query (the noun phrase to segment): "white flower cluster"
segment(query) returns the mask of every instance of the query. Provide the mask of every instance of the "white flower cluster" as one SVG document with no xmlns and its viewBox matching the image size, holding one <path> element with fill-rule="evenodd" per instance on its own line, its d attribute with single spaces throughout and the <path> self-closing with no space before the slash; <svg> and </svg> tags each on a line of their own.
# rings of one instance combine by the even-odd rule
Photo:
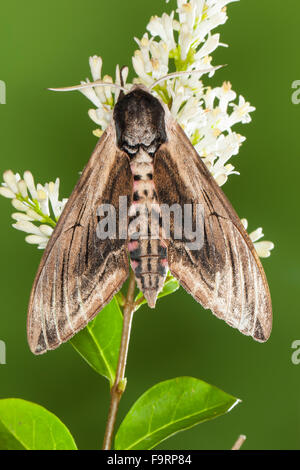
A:
<svg viewBox="0 0 300 470">
<path fill-rule="evenodd" d="M 229 82 L 225 82 L 223 86 L 212 89 L 203 85 L 201 71 L 211 64 L 211 54 L 220 44 L 220 34 L 212 34 L 213 30 L 227 20 L 226 5 L 234 0 L 177 0 L 177 10 L 169 15 L 165 13 L 160 17 L 152 17 L 147 27 L 151 37 L 146 33 L 141 40 L 136 40 L 140 48 L 134 53 L 133 64 L 140 81 L 147 86 L 151 85 L 154 81 L 167 74 L 171 66 L 175 67 L 177 71 L 199 71 L 200 74 L 184 75 L 173 80 L 167 80 L 164 85 L 156 87 L 155 91 L 168 105 L 173 115 L 181 125 L 220 186 L 226 182 L 230 174 L 236 173 L 233 165 L 227 162 L 233 155 L 237 155 L 241 144 L 246 139 L 230 129 L 237 123 L 245 123 L 251 120 L 249 113 L 255 109 L 240 95 L 238 104 L 234 103 L 237 97 Z M 213 75 L 213 70 L 209 75 Z"/>
<path fill-rule="evenodd" d="M 161 98 L 169 107 L 173 115 L 182 127 L 220 186 L 226 182 L 230 174 L 239 174 L 229 161 L 231 157 L 238 154 L 240 145 L 246 139 L 231 129 L 235 124 L 251 122 L 250 112 L 255 110 L 241 95 L 235 104 L 237 96 L 229 82 L 224 82 L 222 86 L 215 88 L 205 87 L 201 79 L 210 65 L 212 59 L 210 55 L 218 46 L 226 46 L 220 42 L 220 34 L 211 34 L 215 28 L 227 21 L 226 5 L 238 0 L 177 0 L 177 10 L 169 15 L 165 13 L 161 17 L 155 16 L 151 18 L 147 28 L 150 34 L 145 33 L 141 40 L 135 38 L 139 48 L 134 54 L 132 61 L 137 76 L 133 83 L 142 83 L 149 87 L 157 80 L 167 75 L 172 68 L 181 73 L 191 71 L 191 75 L 184 75 L 166 80 L 155 87 L 153 92 Z M 96 108 L 89 110 L 89 117 L 101 127 L 93 133 L 99 137 L 111 120 L 113 108 L 119 92 L 108 87 L 91 86 L 80 91 L 92 101 Z M 93 81 L 101 80 L 102 61 L 100 57 L 94 56 L 89 58 Z M 117 65 L 115 84 L 120 84 L 120 69 Z M 113 83 L 112 77 L 104 76 L 102 80 L 108 83 Z M 128 68 L 123 76 L 125 84 L 128 74 Z M 208 76 L 215 74 L 212 66 Z"/>
<path fill-rule="evenodd" d="M 90 118 L 98 125 L 100 126 L 100 129 L 95 130 L 94 133 L 99 138 L 112 119 L 113 109 L 121 90 L 109 86 L 101 87 L 97 87 L 90 87 L 81 89 L 80 92 L 86 96 L 96 107 L 96 109 L 90 109 L 88 113 Z M 107 75 L 102 77 L 102 58 L 100 57 L 94 56 L 89 58 L 89 62 L 92 76 L 94 82 L 100 80 L 106 83 L 115 83 L 121 86 L 121 80 L 125 86 L 128 75 L 128 68 L 124 67 L 121 71 L 118 65 L 116 67 L 116 78 L 114 82 L 111 76 Z M 87 77 L 86 81 L 81 81 L 81 84 L 89 84 L 89 80 Z"/>
<path fill-rule="evenodd" d="M 264 237 L 263 231 L 262 227 L 258 228 L 254 231 L 248 234 L 250 238 L 253 243 L 257 253 L 261 258 L 266 258 L 270 256 L 271 255 L 271 251 L 274 247 L 273 243 L 269 241 L 257 241 Z M 248 223 L 247 219 L 241 219 L 241 221 L 246 231 L 248 227 Z"/>
<path fill-rule="evenodd" d="M 220 186 L 226 182 L 230 174 L 239 174 L 229 160 L 239 152 L 239 148 L 245 138 L 231 129 L 236 123 L 247 123 L 251 121 L 250 113 L 255 110 L 242 96 L 237 97 L 229 82 L 224 82 L 222 86 L 214 88 L 203 85 L 202 75 L 212 76 L 216 70 L 211 65 L 211 53 L 219 46 L 226 46 L 220 42 L 220 34 L 211 32 L 217 27 L 227 21 L 226 5 L 239 0 L 177 0 L 177 9 L 169 14 L 164 13 L 161 17 L 155 16 L 151 18 L 147 28 L 148 32 L 140 39 L 135 39 L 139 47 L 132 59 L 134 69 L 137 75 L 133 82 L 142 83 L 149 87 L 172 71 L 185 73 L 179 76 L 167 78 L 154 86 L 153 93 L 160 97 L 168 106 L 173 115 L 182 127 L 206 165 Z M 13 204 L 20 212 L 12 215 L 17 221 L 14 227 L 32 234 L 25 239 L 30 243 L 38 243 L 39 248 L 45 248 L 51 229 L 56 224 L 49 216 L 49 200 L 56 220 L 57 220 L 66 200 L 58 201 L 59 180 L 44 186 L 39 185 L 35 188 L 32 176 L 28 171 L 24 175 L 24 180 L 10 172 L 5 172 L 4 177 L 5 184 L 0 190 L 0 194 L 13 199 Z M 100 127 L 93 132 L 99 138 L 111 121 L 114 107 L 121 90 L 113 86 L 95 86 L 87 79 L 80 83 L 88 86 L 79 90 L 94 104 L 95 108 L 89 110 L 89 117 Z M 101 82 L 121 85 L 130 91 L 132 84 L 126 84 L 128 76 L 128 67 L 116 67 L 115 83 L 109 75 L 102 76 L 102 57 L 92 56 L 89 61 L 93 82 Z M 274 246 L 271 242 L 257 240 L 263 236 L 262 229 L 258 229 L 250 235 L 260 257 L 268 257 Z M 27 187 L 32 195 L 30 200 L 27 195 Z M 38 228 L 33 221 L 42 223 Z"/>
<path fill-rule="evenodd" d="M 13 213 L 12 216 L 15 221 L 13 227 L 28 234 L 25 239 L 28 243 L 38 245 L 38 249 L 44 249 L 46 246 L 58 219 L 68 199 L 59 200 L 59 179 L 57 178 L 55 183 L 51 182 L 43 186 L 40 184 L 35 185 L 33 175 L 28 171 L 25 172 L 22 180 L 19 174 L 14 174 L 10 169 L 3 174 L 3 182 L 0 188 L 0 195 L 12 200 L 12 205 L 18 212 Z"/>
</svg>

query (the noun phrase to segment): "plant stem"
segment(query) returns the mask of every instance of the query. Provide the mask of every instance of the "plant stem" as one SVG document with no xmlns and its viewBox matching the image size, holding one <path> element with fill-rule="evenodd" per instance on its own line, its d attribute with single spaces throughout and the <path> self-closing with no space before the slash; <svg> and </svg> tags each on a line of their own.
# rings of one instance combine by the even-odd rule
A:
<svg viewBox="0 0 300 470">
<path fill-rule="evenodd" d="M 240 450 L 241 448 L 241 447 L 245 441 L 246 440 L 246 436 L 244 435 L 240 435 L 239 437 L 233 446 L 231 450 Z"/>
<path fill-rule="evenodd" d="M 109 450 L 111 449 L 114 430 L 119 404 L 125 389 L 125 373 L 131 329 L 133 315 L 135 310 L 134 298 L 135 286 L 135 276 L 133 271 L 131 269 L 128 289 L 123 312 L 123 326 L 121 342 L 116 376 L 114 384 L 111 389 L 111 399 L 108 417 L 103 444 L 103 450 Z"/>
</svg>

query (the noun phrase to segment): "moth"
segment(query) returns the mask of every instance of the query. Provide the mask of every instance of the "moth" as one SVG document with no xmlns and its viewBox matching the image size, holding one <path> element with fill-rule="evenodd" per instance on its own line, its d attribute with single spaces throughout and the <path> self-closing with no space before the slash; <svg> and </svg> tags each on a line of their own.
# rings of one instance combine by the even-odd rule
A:
<svg viewBox="0 0 300 470">
<path fill-rule="evenodd" d="M 269 338 L 272 325 L 272 311 L 270 294 L 265 274 L 253 244 L 231 204 L 212 176 L 180 126 L 172 116 L 167 106 L 151 94 L 150 90 L 141 85 L 135 85 L 128 93 L 121 93 L 115 108 L 112 121 L 103 134 L 68 201 L 43 255 L 31 292 L 28 315 L 28 342 L 33 353 L 40 354 L 58 347 L 87 325 L 121 288 L 128 276 L 130 263 L 135 275 L 137 283 L 152 309 L 163 286 L 168 270 L 197 302 L 231 326 L 261 342 Z M 161 229 L 161 214 L 158 215 L 160 237 L 136 238 L 129 227 L 137 216 L 136 205 L 142 203 L 147 207 L 177 206 L 183 208 L 188 205 L 192 208 L 192 222 L 196 223 L 196 205 L 202 206 L 202 242 L 198 249 L 190 249 L 186 237 L 176 237 L 176 219 L 171 220 L 168 238 Z M 127 235 L 102 239 L 97 236 L 99 217 L 97 210 L 103 204 L 113 205 L 116 216 L 116 232 Z M 126 196 L 128 215 L 120 219 L 120 200 Z"/>
</svg>

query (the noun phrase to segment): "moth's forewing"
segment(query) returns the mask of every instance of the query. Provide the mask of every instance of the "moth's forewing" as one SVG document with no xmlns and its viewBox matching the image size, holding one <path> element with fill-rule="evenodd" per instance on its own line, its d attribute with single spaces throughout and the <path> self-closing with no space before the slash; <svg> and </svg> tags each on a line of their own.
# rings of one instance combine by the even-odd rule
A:
<svg viewBox="0 0 300 470">
<path fill-rule="evenodd" d="M 272 326 L 272 311 L 270 294 L 265 274 L 252 242 L 232 206 L 213 178 L 181 128 L 166 109 L 167 142 L 160 147 L 155 156 L 154 163 L 154 181 L 160 204 L 179 204 L 183 208 L 184 204 L 191 204 L 195 210 L 197 204 L 203 208 L 203 242 L 200 249 L 189 249 L 185 240 L 176 240 L 174 236 L 175 227 L 171 228 L 171 238 L 165 241 L 168 245 L 168 262 L 170 271 L 187 291 L 205 308 L 209 308 L 214 314 L 245 334 L 253 336 L 255 340 L 263 342 L 269 338 Z M 194 225 L 196 211 L 193 209 Z"/>
<path fill-rule="evenodd" d="M 70 338 L 87 324 L 121 287 L 128 275 L 127 240 L 117 238 L 100 240 L 96 233 L 97 221 L 97 208 L 104 203 L 110 203 L 116 208 L 117 222 L 119 218 L 119 196 L 127 196 L 128 206 L 131 202 L 133 182 L 128 157 L 117 147 L 114 127 L 111 124 L 103 135 L 79 180 L 59 220 L 42 258 L 32 289 L 29 306 L 27 327 L 29 344 L 33 353 L 40 354 L 57 347 Z"/>
</svg>

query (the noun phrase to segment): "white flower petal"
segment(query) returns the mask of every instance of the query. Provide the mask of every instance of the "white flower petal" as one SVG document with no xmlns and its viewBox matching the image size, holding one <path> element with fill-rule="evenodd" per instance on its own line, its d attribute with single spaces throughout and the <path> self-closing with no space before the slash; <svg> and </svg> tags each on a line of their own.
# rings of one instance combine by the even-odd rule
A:
<svg viewBox="0 0 300 470">
<path fill-rule="evenodd" d="M 0 195 L 5 196 L 3 197 L 11 199 L 15 198 L 15 194 L 10 188 L 6 187 L 0 187 Z"/>
<path fill-rule="evenodd" d="M 249 235 L 259 256 L 260 257 L 264 258 L 269 257 L 271 253 L 270 253 L 273 248 L 274 248 L 274 244 L 272 242 L 268 241 L 256 241 L 258 240 L 264 236 L 262 228 L 261 227 L 249 234 Z M 241 219 L 241 221 L 246 231 L 248 227 L 248 223 L 247 219 Z"/>
<path fill-rule="evenodd" d="M 91 70 L 93 81 L 96 81 L 101 79 L 102 63 L 102 58 L 98 56 L 95 55 L 89 58 L 89 63 Z"/>
<path fill-rule="evenodd" d="M 50 238 L 53 232 L 53 228 L 47 225 L 41 225 L 39 228 L 40 232 L 47 237 L 49 237 Z"/>
<path fill-rule="evenodd" d="M 29 171 L 25 171 L 24 176 L 24 180 L 30 192 L 32 199 L 35 200 L 37 199 L 37 194 L 33 176 L 31 172 Z"/>
<path fill-rule="evenodd" d="M 241 221 L 245 229 L 246 231 L 248 227 L 248 220 L 244 218 L 242 219 L 241 220 Z"/>
<path fill-rule="evenodd" d="M 48 243 L 48 240 L 46 240 L 44 241 L 38 245 L 38 249 L 43 250 L 45 249 Z"/>
<path fill-rule="evenodd" d="M 46 188 L 48 192 L 48 194 L 52 209 L 56 219 L 60 216 L 61 212 L 61 203 L 59 200 L 59 193 L 60 181 L 58 177 L 55 182 L 56 183 L 50 182 L 47 186 L 46 184 Z"/>
<path fill-rule="evenodd" d="M 3 175 L 3 179 L 6 184 L 13 193 L 18 194 L 19 192 L 18 188 L 15 174 L 10 170 L 6 171 L 5 171 Z"/>
<path fill-rule="evenodd" d="M 255 231 L 250 233 L 249 235 L 251 240 L 252 240 L 253 244 L 255 242 L 264 236 L 263 232 L 261 227 L 255 230 Z"/>
<path fill-rule="evenodd" d="M 44 188 L 41 184 L 37 184 L 37 199 L 39 203 L 42 213 L 48 216 L 50 215 L 49 206 L 48 192 L 46 186 Z"/>
<path fill-rule="evenodd" d="M 85 88 L 80 89 L 79 91 L 91 101 L 94 105 L 98 107 L 101 106 L 101 102 L 95 90 L 99 88 L 105 88 L 103 87 L 97 87 L 93 88 L 91 85 L 91 87 Z M 81 81 L 81 84 L 85 84 L 89 82 Z"/>
<path fill-rule="evenodd" d="M 41 232 L 40 232 L 39 228 L 29 221 L 23 220 L 21 220 L 12 225 L 15 229 L 26 232 L 27 233 L 36 235 L 41 236 Z"/>
<path fill-rule="evenodd" d="M 22 213 L 18 212 L 12 214 L 12 218 L 16 220 L 17 221 L 33 221 L 34 219 L 32 218 L 27 214 Z"/>
<path fill-rule="evenodd" d="M 260 257 L 265 258 L 270 257 L 271 253 L 271 249 L 272 251 L 274 249 L 274 245 L 272 242 L 268 241 L 262 241 L 254 243 L 255 248 L 259 256 Z"/>
<path fill-rule="evenodd" d="M 17 199 L 13 199 L 12 202 L 13 207 L 18 211 L 27 212 L 28 208 L 29 207 L 22 202 Z"/>
<path fill-rule="evenodd" d="M 229 177 L 225 174 L 221 174 L 215 178 L 217 183 L 218 183 L 219 186 L 221 186 L 225 184 L 228 178 Z"/>
<path fill-rule="evenodd" d="M 44 246 L 46 246 L 48 239 L 42 236 L 34 235 L 28 235 L 27 237 L 26 235 L 25 241 L 30 244 L 36 244 Z"/>
<path fill-rule="evenodd" d="M 159 36 L 168 46 L 170 50 L 174 49 L 176 45 L 175 43 L 173 29 L 173 24 L 174 12 L 172 12 L 171 15 L 163 14 L 161 18 L 157 16 L 153 16 L 150 20 L 149 24 L 147 26 L 148 31 L 154 36 Z"/>
<path fill-rule="evenodd" d="M 213 52 L 219 45 L 219 40 L 220 36 L 219 34 L 215 34 L 215 35 L 210 36 L 204 44 L 196 54 L 195 56 L 195 60 L 199 60 L 204 57 L 207 56 Z"/>
<path fill-rule="evenodd" d="M 41 215 L 37 213 L 32 209 L 28 209 L 27 211 L 27 215 L 30 219 L 38 221 L 43 221 L 44 219 Z"/>
<path fill-rule="evenodd" d="M 20 180 L 17 184 L 19 192 L 23 198 L 26 198 L 28 196 L 27 187 L 27 186 L 24 180 Z"/>
</svg>

